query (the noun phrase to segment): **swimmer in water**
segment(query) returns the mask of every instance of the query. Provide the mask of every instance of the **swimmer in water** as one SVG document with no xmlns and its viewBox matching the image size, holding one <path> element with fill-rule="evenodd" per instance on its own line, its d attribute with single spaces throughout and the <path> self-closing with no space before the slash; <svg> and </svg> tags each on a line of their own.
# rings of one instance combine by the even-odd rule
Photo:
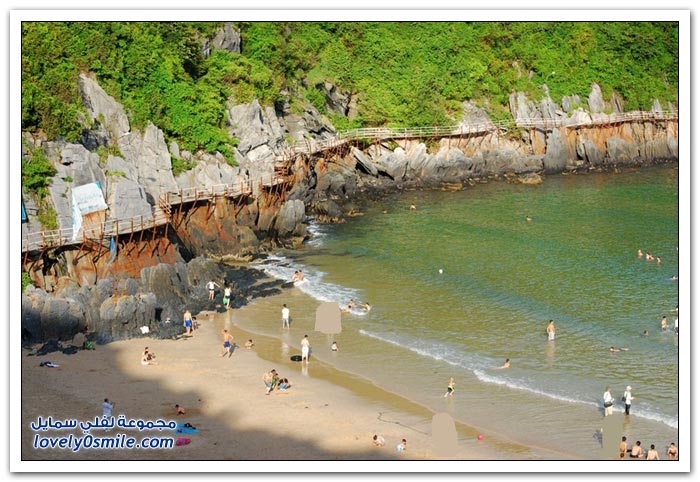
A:
<svg viewBox="0 0 700 482">
<path fill-rule="evenodd" d="M 527 217 L 526 215 L 526 221 L 528 222 L 532 222 L 532 218 L 528 215 Z"/>
<path fill-rule="evenodd" d="M 642 336 L 647 337 L 645 336 L 649 336 L 649 334 L 648 330 L 644 330 Z"/>
<path fill-rule="evenodd" d="M 507 359 L 506 360 L 504 364 L 501 368 L 505 369 L 510 367 L 510 360 L 509 358 Z"/>
<path fill-rule="evenodd" d="M 644 257 L 643 256 L 643 253 L 641 249 L 638 249 L 637 253 L 637 257 L 640 258 Z"/>
<path fill-rule="evenodd" d="M 665 316 L 663 316 L 661 320 L 661 329 L 662 331 L 666 331 L 667 327 L 668 327 L 667 322 L 667 317 Z"/>
<path fill-rule="evenodd" d="M 646 254 L 646 260 L 653 261 L 655 259 L 653 255 L 651 255 L 648 251 Z"/>
<path fill-rule="evenodd" d="M 610 352 L 614 352 L 627 351 L 630 349 L 626 348 L 617 348 L 613 346 L 610 347 Z"/>
<path fill-rule="evenodd" d="M 414 211 L 418 210 L 417 209 L 415 205 L 413 204 L 411 204 L 409 208 L 409 210 Z"/>
<path fill-rule="evenodd" d="M 346 313 L 351 311 L 352 309 L 355 305 L 355 303 L 353 299 L 350 299 L 346 307 L 341 310 L 341 311 Z"/>
</svg>

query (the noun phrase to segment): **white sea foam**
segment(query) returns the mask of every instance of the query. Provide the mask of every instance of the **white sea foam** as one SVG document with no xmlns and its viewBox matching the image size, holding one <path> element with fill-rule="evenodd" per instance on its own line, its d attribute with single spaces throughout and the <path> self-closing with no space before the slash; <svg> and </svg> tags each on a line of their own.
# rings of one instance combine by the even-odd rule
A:
<svg viewBox="0 0 700 482">
<path fill-rule="evenodd" d="M 341 286 L 336 284 L 324 281 L 326 273 L 300 264 L 279 254 L 269 256 L 265 259 L 251 264 L 253 268 L 258 269 L 275 278 L 286 281 L 290 281 L 295 271 L 303 270 L 305 282 L 296 285 L 299 290 L 320 301 L 330 302 L 335 301 L 341 306 L 346 306 L 349 299 L 356 299 L 360 298 L 360 293 L 358 290 Z"/>
<path fill-rule="evenodd" d="M 574 398 L 561 394 L 528 385 L 526 381 L 509 378 L 501 375 L 488 373 L 489 368 L 493 368 L 496 363 L 463 354 L 444 346 L 443 347 L 418 340 L 405 340 L 400 337 L 374 333 L 361 328 L 358 333 L 375 339 L 413 352 L 419 355 L 471 371 L 481 382 L 504 386 L 515 390 L 519 390 L 563 402 L 588 405 L 602 408 L 602 402 L 598 400 L 592 400 L 583 396 Z M 678 419 L 660 414 L 641 405 L 634 407 L 634 415 L 643 418 L 663 423 L 673 428 L 678 429 Z M 622 408 L 615 407 L 613 411 L 622 411 Z"/>
<path fill-rule="evenodd" d="M 325 239 L 328 235 L 329 225 L 319 223 L 311 219 L 307 226 L 307 232 L 311 234 L 310 239 L 305 243 L 314 247 L 319 247 L 323 245 Z"/>
</svg>

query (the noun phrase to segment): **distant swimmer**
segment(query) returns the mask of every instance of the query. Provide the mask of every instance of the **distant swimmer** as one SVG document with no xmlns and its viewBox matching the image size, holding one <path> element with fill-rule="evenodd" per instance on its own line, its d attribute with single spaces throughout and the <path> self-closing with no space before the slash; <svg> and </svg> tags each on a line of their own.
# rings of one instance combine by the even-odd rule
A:
<svg viewBox="0 0 700 482">
<path fill-rule="evenodd" d="M 511 361 L 510 363 L 510 359 L 506 359 L 503 366 L 499 368 L 501 368 L 505 369 L 510 367 Z"/>
<path fill-rule="evenodd" d="M 417 209 L 415 205 L 413 204 L 411 204 L 409 208 L 409 210 L 414 211 L 418 210 Z"/>
<path fill-rule="evenodd" d="M 610 352 L 614 352 L 627 351 L 630 349 L 626 348 L 619 348 L 612 346 L 610 348 Z"/>
<path fill-rule="evenodd" d="M 644 330 L 642 334 L 642 336 L 646 337 L 650 335 L 649 334 L 648 330 Z"/>
<path fill-rule="evenodd" d="M 297 269 L 292 276 L 290 281 L 293 283 L 298 281 L 300 280 L 299 276 L 299 272 Z"/>
<path fill-rule="evenodd" d="M 359 305 L 357 305 L 369 312 L 372 308 L 370 304 L 368 303 L 364 303 Z"/>
<path fill-rule="evenodd" d="M 657 264 L 661 264 L 661 258 L 657 256 L 656 258 Z"/>
<path fill-rule="evenodd" d="M 532 222 L 532 218 L 528 215 L 529 216 L 525 216 L 527 217 L 525 218 L 527 222 Z"/>
<path fill-rule="evenodd" d="M 350 312 L 355 305 L 354 299 L 350 299 L 346 307 L 341 310 L 343 312 Z"/>
<path fill-rule="evenodd" d="M 676 275 L 674 275 L 670 278 L 669 279 L 673 281 L 677 281 L 678 280 L 678 276 Z"/>
<path fill-rule="evenodd" d="M 555 339 L 555 326 L 553 320 L 550 320 L 546 330 L 548 335 L 548 340 L 551 341 Z"/>
<path fill-rule="evenodd" d="M 653 255 L 648 252 L 646 254 L 646 260 L 651 261 L 653 261 L 655 259 Z"/>
<path fill-rule="evenodd" d="M 665 316 L 663 316 L 661 320 L 661 329 L 662 331 L 666 331 L 668 326 L 667 321 L 667 317 Z"/>
<path fill-rule="evenodd" d="M 638 249 L 637 253 L 637 257 L 640 258 L 644 257 L 643 256 L 643 253 L 641 249 Z"/>
</svg>

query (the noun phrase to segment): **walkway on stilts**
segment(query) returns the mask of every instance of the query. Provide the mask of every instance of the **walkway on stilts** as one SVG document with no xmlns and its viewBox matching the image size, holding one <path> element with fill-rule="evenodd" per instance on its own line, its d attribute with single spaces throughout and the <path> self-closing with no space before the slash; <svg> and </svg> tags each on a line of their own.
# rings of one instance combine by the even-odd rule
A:
<svg viewBox="0 0 700 482">
<path fill-rule="evenodd" d="M 362 128 L 342 132 L 332 138 L 321 140 L 304 139 L 287 146 L 275 161 L 273 174 L 244 183 L 236 184 L 223 184 L 183 189 L 177 192 L 168 192 L 160 196 L 157 206 L 153 206 L 150 214 L 123 219 L 108 219 L 98 226 L 86 226 L 75 235 L 72 227 L 63 229 L 26 233 L 22 238 L 22 254 L 70 245 L 78 245 L 91 242 L 102 244 L 114 237 L 141 232 L 169 224 L 172 218 L 172 206 L 203 201 L 210 202 L 220 197 L 234 199 L 255 194 L 262 188 L 280 185 L 289 181 L 291 166 L 297 155 L 312 155 L 348 144 L 377 141 L 461 137 L 468 137 L 517 128 L 547 131 L 557 128 L 576 129 L 617 125 L 634 122 L 644 122 L 665 123 L 678 121 L 678 114 L 673 112 L 632 111 L 618 114 L 598 115 L 588 122 L 571 123 L 571 119 L 522 119 L 494 122 L 489 121 L 455 126 L 440 126 L 397 128 Z"/>
</svg>

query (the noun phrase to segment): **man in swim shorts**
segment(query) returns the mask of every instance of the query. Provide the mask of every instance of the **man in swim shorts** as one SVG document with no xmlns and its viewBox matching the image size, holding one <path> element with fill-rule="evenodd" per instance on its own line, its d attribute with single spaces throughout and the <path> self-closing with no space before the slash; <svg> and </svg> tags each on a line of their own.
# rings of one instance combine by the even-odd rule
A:
<svg viewBox="0 0 700 482">
<path fill-rule="evenodd" d="M 553 320 L 550 320 L 547 328 L 548 340 L 550 341 L 554 340 L 555 336 L 555 328 Z"/>
<path fill-rule="evenodd" d="M 186 329 L 186 334 L 191 335 L 192 333 L 192 315 L 190 311 L 186 310 L 183 317 L 184 321 L 184 325 Z"/>
<path fill-rule="evenodd" d="M 232 337 L 225 328 L 222 332 L 223 338 L 223 347 L 221 357 L 225 356 L 228 352 L 230 358 L 231 354 L 231 351 L 233 338 Z"/>
<path fill-rule="evenodd" d="M 301 361 L 303 362 L 305 361 L 308 363 L 309 352 L 310 346 L 308 335 L 304 335 L 304 337 L 301 341 L 301 345 L 302 357 Z"/>
</svg>

